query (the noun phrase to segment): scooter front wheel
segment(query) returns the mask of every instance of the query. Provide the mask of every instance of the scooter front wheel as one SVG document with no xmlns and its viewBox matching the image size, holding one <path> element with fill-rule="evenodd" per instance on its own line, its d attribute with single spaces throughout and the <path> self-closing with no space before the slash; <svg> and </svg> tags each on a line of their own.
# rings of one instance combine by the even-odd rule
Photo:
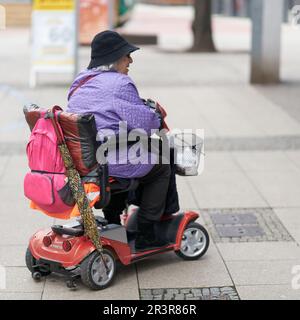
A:
<svg viewBox="0 0 300 320">
<path fill-rule="evenodd" d="M 198 223 L 194 222 L 190 222 L 186 227 L 183 233 L 181 243 L 180 250 L 174 252 L 178 255 L 178 256 L 185 260 L 194 260 L 198 259 L 203 256 L 206 252 L 208 248 L 209 244 L 209 237 L 208 233 L 204 227 Z"/>
<path fill-rule="evenodd" d="M 107 268 L 107 270 L 99 253 L 99 252 L 95 251 L 91 254 L 82 262 L 80 266 L 81 272 L 81 279 L 84 284 L 88 287 L 93 290 L 100 290 L 105 288 L 109 286 L 112 282 L 114 278 L 116 271 L 116 263 L 114 255 L 110 250 L 104 249 L 102 254 Z"/>
</svg>

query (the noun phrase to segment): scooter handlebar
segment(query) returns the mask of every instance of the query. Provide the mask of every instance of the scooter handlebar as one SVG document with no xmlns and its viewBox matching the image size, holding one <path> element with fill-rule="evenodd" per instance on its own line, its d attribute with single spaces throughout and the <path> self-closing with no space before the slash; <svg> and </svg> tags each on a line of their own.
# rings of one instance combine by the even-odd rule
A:
<svg viewBox="0 0 300 320">
<path fill-rule="evenodd" d="M 156 113 L 157 113 L 161 121 L 161 125 L 160 129 L 165 129 L 168 131 L 170 130 L 165 120 L 167 113 L 165 109 L 157 102 L 151 99 L 146 99 L 148 100 L 144 100 L 145 105 L 149 106 L 152 110 L 153 108 Z"/>
</svg>

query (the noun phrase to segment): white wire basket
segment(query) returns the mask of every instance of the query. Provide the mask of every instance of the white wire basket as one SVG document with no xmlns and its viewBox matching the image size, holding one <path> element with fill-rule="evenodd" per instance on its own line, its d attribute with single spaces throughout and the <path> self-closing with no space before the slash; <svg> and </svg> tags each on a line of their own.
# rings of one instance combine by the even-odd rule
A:
<svg viewBox="0 0 300 320">
<path fill-rule="evenodd" d="M 198 176 L 198 169 L 202 158 L 201 155 L 204 155 L 203 150 L 204 144 L 204 140 L 199 136 L 195 134 L 191 133 L 186 133 L 182 133 L 172 134 L 169 136 L 170 146 L 174 148 L 175 154 L 174 160 L 176 165 L 176 174 L 184 176 Z"/>
</svg>

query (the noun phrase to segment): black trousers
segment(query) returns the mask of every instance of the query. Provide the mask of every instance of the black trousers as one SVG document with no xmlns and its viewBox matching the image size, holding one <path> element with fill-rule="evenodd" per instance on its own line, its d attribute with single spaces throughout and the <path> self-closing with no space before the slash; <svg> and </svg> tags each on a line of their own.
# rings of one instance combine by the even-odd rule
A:
<svg viewBox="0 0 300 320">
<path fill-rule="evenodd" d="M 133 194 L 128 198 L 129 193 L 127 192 L 112 194 L 110 202 L 103 210 L 105 218 L 111 223 L 120 224 L 120 216 L 125 208 L 128 199 L 129 204 L 135 204 L 139 206 L 138 217 L 140 221 L 147 222 L 152 222 L 159 221 L 165 209 L 166 202 L 166 198 L 170 181 L 171 169 L 170 165 L 166 164 L 156 164 L 146 176 L 137 179 L 139 182 L 139 187 L 134 193 L 134 198 Z"/>
<path fill-rule="evenodd" d="M 147 175 L 143 177 L 138 179 L 140 184 L 137 191 L 140 195 L 139 203 L 138 220 L 142 222 L 154 222 L 159 221 L 161 217 L 164 212 L 166 203 L 166 198 L 170 179 L 171 169 L 169 164 L 156 164 L 152 169 Z"/>
<path fill-rule="evenodd" d="M 127 203 L 128 197 L 128 192 L 122 192 L 120 193 L 112 194 L 111 197 L 109 204 L 105 207 L 103 209 L 104 216 L 107 221 L 108 219 L 108 223 L 119 224 L 121 224 L 120 216 L 125 208 Z"/>
</svg>

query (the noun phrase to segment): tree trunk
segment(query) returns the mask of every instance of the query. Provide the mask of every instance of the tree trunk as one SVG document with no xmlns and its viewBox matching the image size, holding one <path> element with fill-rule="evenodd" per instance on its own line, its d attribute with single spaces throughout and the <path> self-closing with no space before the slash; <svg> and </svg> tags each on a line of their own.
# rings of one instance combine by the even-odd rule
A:
<svg viewBox="0 0 300 320">
<path fill-rule="evenodd" d="M 188 51 L 197 52 L 214 52 L 216 51 L 212 36 L 211 5 L 211 0 L 194 0 L 194 20 L 192 26 L 193 33 L 194 37 L 194 42 L 192 48 Z"/>
</svg>

